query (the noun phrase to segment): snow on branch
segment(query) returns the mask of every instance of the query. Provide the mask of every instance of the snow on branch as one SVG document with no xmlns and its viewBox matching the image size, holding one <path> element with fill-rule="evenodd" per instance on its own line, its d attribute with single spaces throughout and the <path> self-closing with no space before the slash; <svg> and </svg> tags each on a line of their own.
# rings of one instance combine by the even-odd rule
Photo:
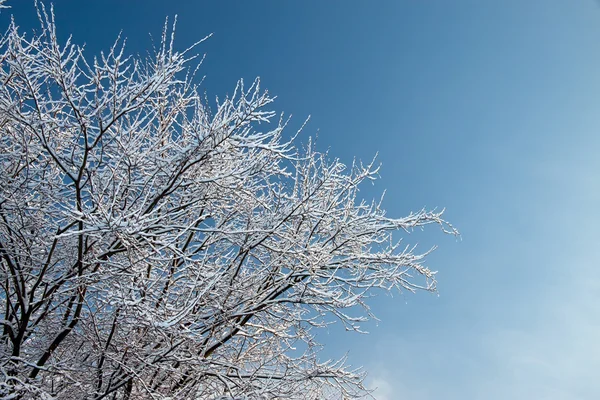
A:
<svg viewBox="0 0 600 400">
<path fill-rule="evenodd" d="M 360 324 L 372 316 L 366 300 L 377 290 L 435 291 L 435 273 L 424 265 L 424 255 L 392 238 L 415 228 L 434 224 L 454 236 L 458 232 L 442 218 L 442 212 L 424 210 L 398 218 L 389 217 L 379 202 L 366 202 L 359 197 L 359 186 L 377 177 L 376 163 L 346 165 L 309 145 L 300 147 L 282 133 L 286 122 L 268 108 L 275 99 L 260 87 L 260 79 L 250 83 L 239 81 L 232 95 L 218 100 L 213 111 L 200 94 L 195 76 L 199 61 L 192 48 L 178 52 L 166 27 L 156 51 L 145 59 L 129 55 L 122 39 L 92 60 L 71 39 L 58 43 L 53 12 L 38 4 L 41 31 L 33 36 L 20 34 L 13 23 L 0 39 L 0 308 L 1 315 L 0 398 L 55 399 L 321 399 L 331 395 L 359 398 L 365 394 L 362 371 L 348 367 L 345 359 L 321 362 L 314 332 L 336 320 L 349 330 L 360 331 Z"/>
</svg>

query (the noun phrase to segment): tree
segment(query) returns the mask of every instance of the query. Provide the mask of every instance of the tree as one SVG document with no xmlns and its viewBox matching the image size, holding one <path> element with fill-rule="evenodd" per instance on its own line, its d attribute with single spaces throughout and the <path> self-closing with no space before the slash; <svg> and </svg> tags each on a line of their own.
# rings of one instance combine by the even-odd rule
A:
<svg viewBox="0 0 600 400">
<path fill-rule="evenodd" d="M 193 47 L 178 53 L 173 47 L 173 34 L 165 27 L 160 44 L 146 60 L 127 55 L 120 39 L 104 54 L 91 60 L 70 40 L 60 46 L 52 12 L 39 5 L 40 32 L 31 36 L 21 34 L 13 21 L 0 40 L 0 318 L 0 397 L 22 399 L 106 399 L 325 398 L 328 393 L 355 399 L 364 394 L 362 371 L 349 368 L 344 360 L 320 362 L 314 331 L 335 319 L 351 330 L 359 330 L 359 324 L 371 315 L 365 300 L 376 288 L 435 291 L 435 274 L 422 264 L 424 256 L 392 239 L 394 233 L 434 223 L 450 234 L 457 232 L 441 218 L 441 212 L 421 211 L 399 219 L 387 217 L 379 202 L 368 203 L 357 198 L 359 184 L 376 178 L 378 166 L 356 162 L 349 167 L 308 145 L 300 148 L 282 135 L 286 122 L 266 109 L 274 99 L 260 89 L 258 79 L 247 88 L 241 80 L 230 97 L 218 101 L 213 112 L 199 92 L 195 77 L 198 62 Z"/>
</svg>

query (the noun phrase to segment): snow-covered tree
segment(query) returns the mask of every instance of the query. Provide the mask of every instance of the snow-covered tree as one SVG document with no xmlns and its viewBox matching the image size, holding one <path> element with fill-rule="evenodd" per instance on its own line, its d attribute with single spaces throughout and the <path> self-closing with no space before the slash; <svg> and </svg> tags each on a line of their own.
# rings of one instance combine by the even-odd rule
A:
<svg viewBox="0 0 600 400">
<path fill-rule="evenodd" d="M 278 399 L 357 398 L 364 395 L 363 372 L 346 366 L 345 360 L 321 361 L 314 332 L 334 320 L 353 331 L 371 314 L 365 300 L 375 289 L 435 290 L 434 273 L 421 264 L 424 256 L 392 239 L 394 233 L 434 223 L 453 235 L 457 232 L 434 211 L 421 211 L 402 218 L 389 218 L 377 202 L 364 202 L 357 196 L 360 183 L 377 178 L 377 165 L 357 163 L 348 166 L 316 150 L 314 145 L 295 146 L 297 139 L 281 135 L 286 122 L 267 109 L 273 99 L 259 88 L 259 80 L 246 87 L 240 80 L 231 96 L 217 101 L 212 110 L 200 94 L 195 73 L 199 61 L 191 49 L 175 51 L 172 33 L 165 27 L 160 44 L 147 59 L 127 55 L 121 40 L 98 58 L 86 58 L 80 45 L 58 42 L 52 12 L 39 5 L 40 31 L 24 36 L 12 22 L 0 40 L 0 395 L 4 399 Z"/>
</svg>

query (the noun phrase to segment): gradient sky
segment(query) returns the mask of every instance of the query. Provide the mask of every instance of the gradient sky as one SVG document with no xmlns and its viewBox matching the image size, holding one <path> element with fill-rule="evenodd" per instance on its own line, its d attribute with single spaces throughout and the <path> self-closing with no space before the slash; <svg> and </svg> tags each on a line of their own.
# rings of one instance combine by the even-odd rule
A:
<svg viewBox="0 0 600 400">
<path fill-rule="evenodd" d="M 215 35 L 198 49 L 207 56 L 202 72 L 206 75 L 204 87 L 210 96 L 230 94 L 238 78 L 261 77 L 263 86 L 278 97 L 274 109 L 294 114 L 293 132 L 309 114 L 312 118 L 301 141 L 318 132 L 318 147 L 351 162 L 353 156 L 369 161 L 377 151 L 383 165 L 380 182 L 363 192 L 368 199 L 387 189 L 386 206 L 391 216 L 402 216 L 424 207 L 447 207 L 446 217 L 463 233 L 461 242 L 431 229 L 407 237 L 407 241 L 420 244 L 422 251 L 435 242 L 440 248 L 429 258 L 429 267 L 438 270 L 439 296 L 429 294 L 380 296 L 370 303 L 382 322 L 368 325 L 369 335 L 345 334 L 334 328 L 322 335 L 328 357 L 342 356 L 347 350 L 352 364 L 365 366 L 379 399 L 588 400 L 600 398 L 600 273 L 598 267 L 600 259 L 600 6 L 592 0 L 544 0 L 312 1 L 54 0 L 60 36 L 74 35 L 76 43 L 87 43 L 89 55 L 108 48 L 121 29 L 132 52 L 144 53 L 150 43 L 148 33 L 159 36 L 165 17 L 178 14 L 178 44 L 181 49 L 211 32 Z M 12 0 L 13 9 L 0 15 L 4 25 L 13 12 L 19 25 L 28 30 L 36 24 L 32 0 Z"/>
</svg>

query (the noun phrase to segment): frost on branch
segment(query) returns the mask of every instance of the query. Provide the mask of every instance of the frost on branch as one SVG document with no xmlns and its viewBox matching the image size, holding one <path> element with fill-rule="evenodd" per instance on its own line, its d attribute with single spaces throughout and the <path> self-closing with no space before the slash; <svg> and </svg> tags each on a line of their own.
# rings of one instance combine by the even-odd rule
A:
<svg viewBox="0 0 600 400">
<path fill-rule="evenodd" d="M 268 399 L 283 398 L 320 399 L 328 397 L 358 398 L 364 394 L 362 371 L 348 367 L 343 359 L 320 362 L 313 331 L 335 319 L 354 331 L 370 313 L 364 299 L 375 289 L 435 290 L 434 273 L 422 265 L 423 255 L 392 240 L 392 234 L 430 224 L 440 225 L 445 232 L 457 233 L 437 212 L 420 211 L 403 218 L 389 218 L 377 202 L 364 202 L 357 197 L 361 182 L 376 178 L 377 165 L 356 163 L 348 167 L 309 146 L 302 150 L 281 136 L 285 123 L 266 108 L 274 100 L 259 88 L 258 79 L 248 87 L 241 80 L 230 97 L 220 100 L 213 112 L 206 107 L 195 84 L 193 49 L 177 52 L 166 29 L 153 57 L 142 59 L 127 55 L 121 41 L 95 59 L 85 58 L 82 48 L 70 42 L 58 44 L 52 14 L 40 6 L 41 34 L 24 36 L 12 23 L 0 41 L 0 297 L 2 339 L 0 343 L 0 397 L 20 399 Z M 364 317 L 350 317 L 348 309 L 362 308 Z"/>
</svg>

